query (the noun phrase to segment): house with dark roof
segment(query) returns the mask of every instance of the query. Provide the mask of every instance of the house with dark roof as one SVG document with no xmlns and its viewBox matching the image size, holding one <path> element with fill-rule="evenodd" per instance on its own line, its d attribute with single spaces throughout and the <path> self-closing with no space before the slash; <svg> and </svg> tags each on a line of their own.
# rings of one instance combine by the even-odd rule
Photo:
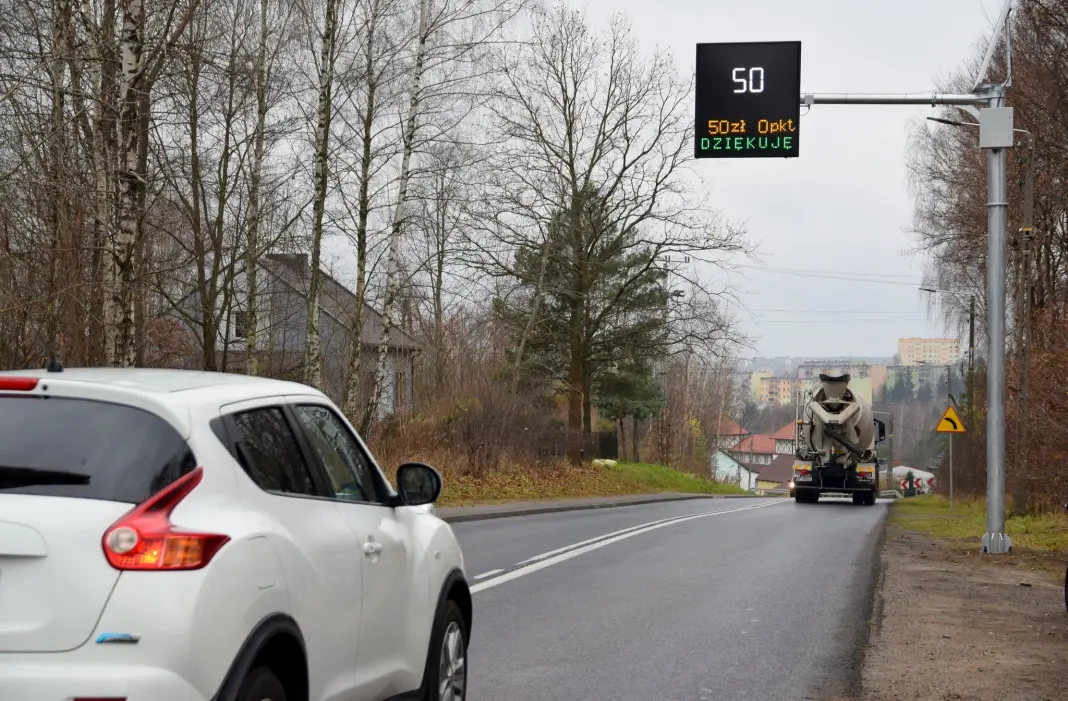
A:
<svg viewBox="0 0 1068 701">
<path fill-rule="evenodd" d="M 257 318 L 257 344 L 262 354 L 263 374 L 286 379 L 302 381 L 307 332 L 308 293 L 310 278 L 310 264 L 307 254 L 268 254 L 259 259 Z M 353 291 L 320 268 L 319 325 L 324 392 L 337 402 L 343 397 L 352 349 L 352 330 L 356 315 L 356 297 Z M 378 417 L 411 411 L 413 391 L 414 358 L 421 346 L 402 326 L 394 326 L 390 331 L 387 347 L 387 377 L 378 409 Z M 245 277 L 243 273 L 234 278 L 235 297 L 228 322 L 224 313 L 217 340 L 217 352 L 228 356 L 225 370 L 243 371 L 246 329 Z M 370 396 L 383 330 L 382 315 L 365 302 L 360 340 L 360 385 L 363 402 Z M 191 311 L 200 308 L 195 290 L 179 303 Z M 190 333 L 199 335 L 200 331 L 184 320 Z M 186 317 L 197 318 L 195 312 Z"/>
<path fill-rule="evenodd" d="M 769 464 L 761 469 L 757 481 L 757 489 L 788 489 L 789 482 L 793 479 L 793 468 L 796 458 L 792 455 L 777 455 Z"/>
</svg>

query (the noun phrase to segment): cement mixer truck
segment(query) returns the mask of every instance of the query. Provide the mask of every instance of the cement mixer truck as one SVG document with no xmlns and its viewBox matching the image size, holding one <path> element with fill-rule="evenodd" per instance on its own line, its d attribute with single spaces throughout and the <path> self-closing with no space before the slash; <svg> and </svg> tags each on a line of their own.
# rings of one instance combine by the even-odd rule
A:
<svg viewBox="0 0 1068 701">
<path fill-rule="evenodd" d="M 797 449 L 791 492 L 796 502 L 810 504 L 818 502 L 822 494 L 852 495 L 853 504 L 874 505 L 879 494 L 879 476 L 876 444 L 885 439 L 885 423 L 874 419 L 870 402 L 850 387 L 851 375 L 832 376 L 821 374 L 819 387 L 802 395 L 798 404 L 795 436 Z"/>
</svg>

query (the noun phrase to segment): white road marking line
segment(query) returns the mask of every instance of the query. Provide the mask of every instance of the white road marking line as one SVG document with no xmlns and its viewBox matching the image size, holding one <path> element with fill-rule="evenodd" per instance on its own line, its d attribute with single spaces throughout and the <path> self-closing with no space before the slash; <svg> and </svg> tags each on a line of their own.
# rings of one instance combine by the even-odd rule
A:
<svg viewBox="0 0 1068 701">
<path fill-rule="evenodd" d="M 469 587 L 472 594 L 500 585 L 608 545 L 634 536 L 670 525 L 700 518 L 733 513 L 762 508 L 785 502 L 785 500 L 776 500 L 755 505 L 733 509 L 701 513 L 687 516 L 655 521 L 594 539 L 593 542 L 585 541 L 528 559 L 529 563 L 507 573 Z"/>
<path fill-rule="evenodd" d="M 576 543 L 570 544 L 557 549 L 540 554 L 516 563 L 517 566 L 522 566 L 543 560 L 552 556 L 608 538 L 638 530 L 656 524 L 667 523 L 688 517 L 684 516 L 675 516 L 622 529 L 617 531 L 604 534 Z"/>
<path fill-rule="evenodd" d="M 494 569 L 477 575 L 472 578 L 475 580 L 479 580 L 499 574 L 505 571 L 504 569 Z"/>
</svg>

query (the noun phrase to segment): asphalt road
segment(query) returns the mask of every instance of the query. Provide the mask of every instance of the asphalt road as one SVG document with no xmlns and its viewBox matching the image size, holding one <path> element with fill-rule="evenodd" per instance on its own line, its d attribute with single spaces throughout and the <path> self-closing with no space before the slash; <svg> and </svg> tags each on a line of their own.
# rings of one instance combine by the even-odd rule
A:
<svg viewBox="0 0 1068 701">
<path fill-rule="evenodd" d="M 710 701 L 830 699 L 854 690 L 869 617 L 876 548 L 887 506 L 866 507 L 829 500 L 811 506 L 760 498 L 667 503 L 458 523 L 453 526 L 464 549 L 466 567 L 474 585 L 475 619 L 469 656 L 470 681 L 468 701 Z"/>
</svg>

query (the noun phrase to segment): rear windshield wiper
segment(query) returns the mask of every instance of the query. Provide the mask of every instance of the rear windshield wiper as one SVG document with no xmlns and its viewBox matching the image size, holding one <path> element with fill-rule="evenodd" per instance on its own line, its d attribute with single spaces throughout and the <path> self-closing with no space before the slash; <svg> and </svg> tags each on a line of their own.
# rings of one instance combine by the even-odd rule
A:
<svg viewBox="0 0 1068 701">
<path fill-rule="evenodd" d="M 40 469 L 0 465 L 0 489 L 10 489 L 29 486 L 44 485 L 88 485 L 91 479 L 89 475 L 69 471 Z"/>
</svg>

